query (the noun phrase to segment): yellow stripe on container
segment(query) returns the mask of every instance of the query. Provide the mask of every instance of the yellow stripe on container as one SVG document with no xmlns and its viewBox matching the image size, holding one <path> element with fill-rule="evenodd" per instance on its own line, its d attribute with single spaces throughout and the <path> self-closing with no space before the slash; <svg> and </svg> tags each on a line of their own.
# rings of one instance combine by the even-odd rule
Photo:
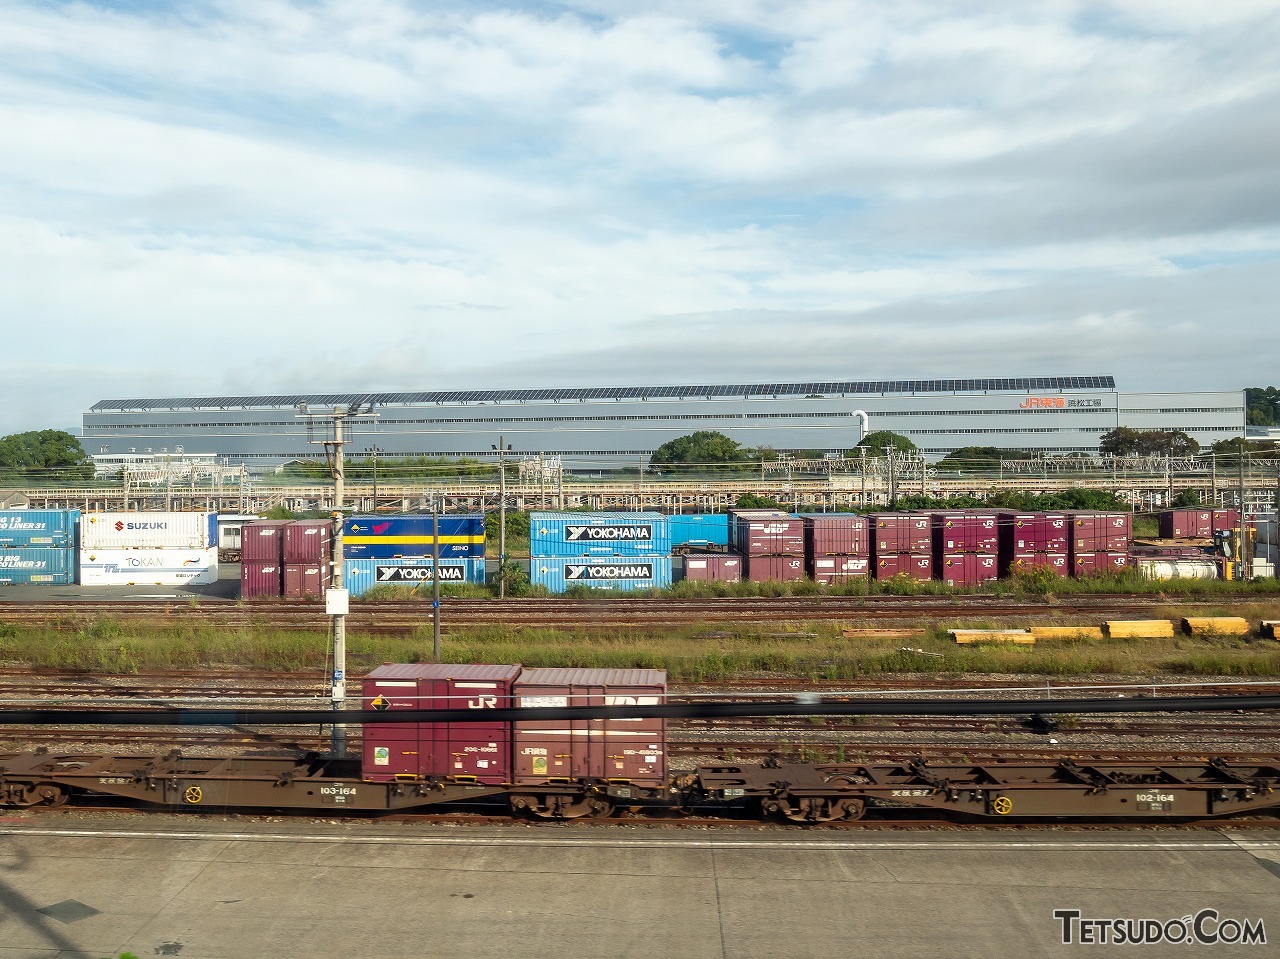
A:
<svg viewBox="0 0 1280 959">
<path fill-rule="evenodd" d="M 434 538 L 428 535 L 378 536 L 364 536 L 353 534 L 348 534 L 344 536 L 344 543 L 358 545 L 383 545 L 434 543 Z M 485 541 L 485 536 L 446 536 L 439 536 L 440 544 L 479 544 Z"/>
</svg>

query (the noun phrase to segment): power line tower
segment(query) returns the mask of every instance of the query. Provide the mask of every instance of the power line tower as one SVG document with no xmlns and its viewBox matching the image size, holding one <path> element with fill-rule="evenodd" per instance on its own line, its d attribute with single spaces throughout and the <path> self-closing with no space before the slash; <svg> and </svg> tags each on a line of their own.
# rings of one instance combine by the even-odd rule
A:
<svg viewBox="0 0 1280 959">
<path fill-rule="evenodd" d="M 345 428 L 349 420 L 377 417 L 371 404 L 354 403 L 344 407 L 335 406 L 331 409 L 311 411 L 305 403 L 298 406 L 297 416 L 306 421 L 308 442 L 323 445 L 325 456 L 334 484 L 334 498 L 332 513 L 334 527 L 330 585 L 326 592 L 326 612 L 331 618 L 333 641 L 333 665 L 330 681 L 331 708 L 339 712 L 345 707 L 346 689 L 346 647 L 345 620 L 349 607 L 349 595 L 344 583 L 345 561 L 343 543 L 344 519 L 344 447 L 348 441 Z M 344 727 L 336 722 L 332 725 L 331 738 L 332 753 L 337 757 L 346 756 L 346 736 Z M 320 439 L 314 438 L 318 427 L 324 428 Z"/>
</svg>

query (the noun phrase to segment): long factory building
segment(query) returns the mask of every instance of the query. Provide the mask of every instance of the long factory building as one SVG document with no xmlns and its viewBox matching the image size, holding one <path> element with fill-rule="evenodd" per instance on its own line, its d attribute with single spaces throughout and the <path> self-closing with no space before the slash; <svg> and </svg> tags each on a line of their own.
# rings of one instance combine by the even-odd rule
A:
<svg viewBox="0 0 1280 959">
<path fill-rule="evenodd" d="M 1203 446 L 1245 434 L 1244 391 L 1130 393 L 1118 391 L 1113 376 L 1046 376 L 1038 377 L 667 386 L 106 399 L 83 414 L 82 441 L 87 452 L 105 457 L 158 454 L 212 454 L 226 464 L 265 473 L 290 460 L 322 457 L 317 441 L 330 438 L 330 428 L 317 414 L 338 409 L 372 413 L 347 420 L 347 455 L 421 456 L 491 460 L 500 435 L 516 457 L 540 453 L 560 457 L 566 470 L 585 471 L 636 466 L 666 441 L 698 431 L 720 431 L 746 447 L 771 447 L 779 451 L 841 451 L 856 446 L 865 425 L 909 437 L 931 461 L 962 447 L 985 446 L 1063 454 L 1096 453 L 1101 435 L 1115 427 L 1186 432 Z"/>
</svg>

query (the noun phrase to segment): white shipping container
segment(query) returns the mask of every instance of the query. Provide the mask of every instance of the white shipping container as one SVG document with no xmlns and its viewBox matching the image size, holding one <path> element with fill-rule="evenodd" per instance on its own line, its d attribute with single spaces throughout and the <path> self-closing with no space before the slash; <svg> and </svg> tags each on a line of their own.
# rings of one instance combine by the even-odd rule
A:
<svg viewBox="0 0 1280 959">
<path fill-rule="evenodd" d="M 105 512 L 81 514 L 81 548 L 85 550 L 170 548 L 204 550 L 217 545 L 217 515 L 213 513 L 193 512 Z"/>
<path fill-rule="evenodd" d="M 87 586 L 129 585 L 159 585 L 174 586 L 211 584 L 218 580 L 218 551 L 216 547 L 204 549 L 184 549 L 166 548 L 144 549 L 81 549 L 80 554 L 80 584 Z"/>
</svg>

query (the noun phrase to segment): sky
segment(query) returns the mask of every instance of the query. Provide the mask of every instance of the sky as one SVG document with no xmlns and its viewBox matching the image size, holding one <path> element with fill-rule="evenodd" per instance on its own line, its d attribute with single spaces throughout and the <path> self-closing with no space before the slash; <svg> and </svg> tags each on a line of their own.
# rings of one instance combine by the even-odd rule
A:
<svg viewBox="0 0 1280 959">
<path fill-rule="evenodd" d="M 1114 375 L 1121 390 L 1231 389 L 1279 383 L 1276 312 L 1280 299 L 1280 6 L 1272 0 L 1038 0 L 1034 3 L 820 0 L 504 2 L 193 0 L 189 2 L 0 0 L 0 426 L 0 433 L 79 426 L 80 414 L 101 398 L 1050 375 Z"/>
</svg>

